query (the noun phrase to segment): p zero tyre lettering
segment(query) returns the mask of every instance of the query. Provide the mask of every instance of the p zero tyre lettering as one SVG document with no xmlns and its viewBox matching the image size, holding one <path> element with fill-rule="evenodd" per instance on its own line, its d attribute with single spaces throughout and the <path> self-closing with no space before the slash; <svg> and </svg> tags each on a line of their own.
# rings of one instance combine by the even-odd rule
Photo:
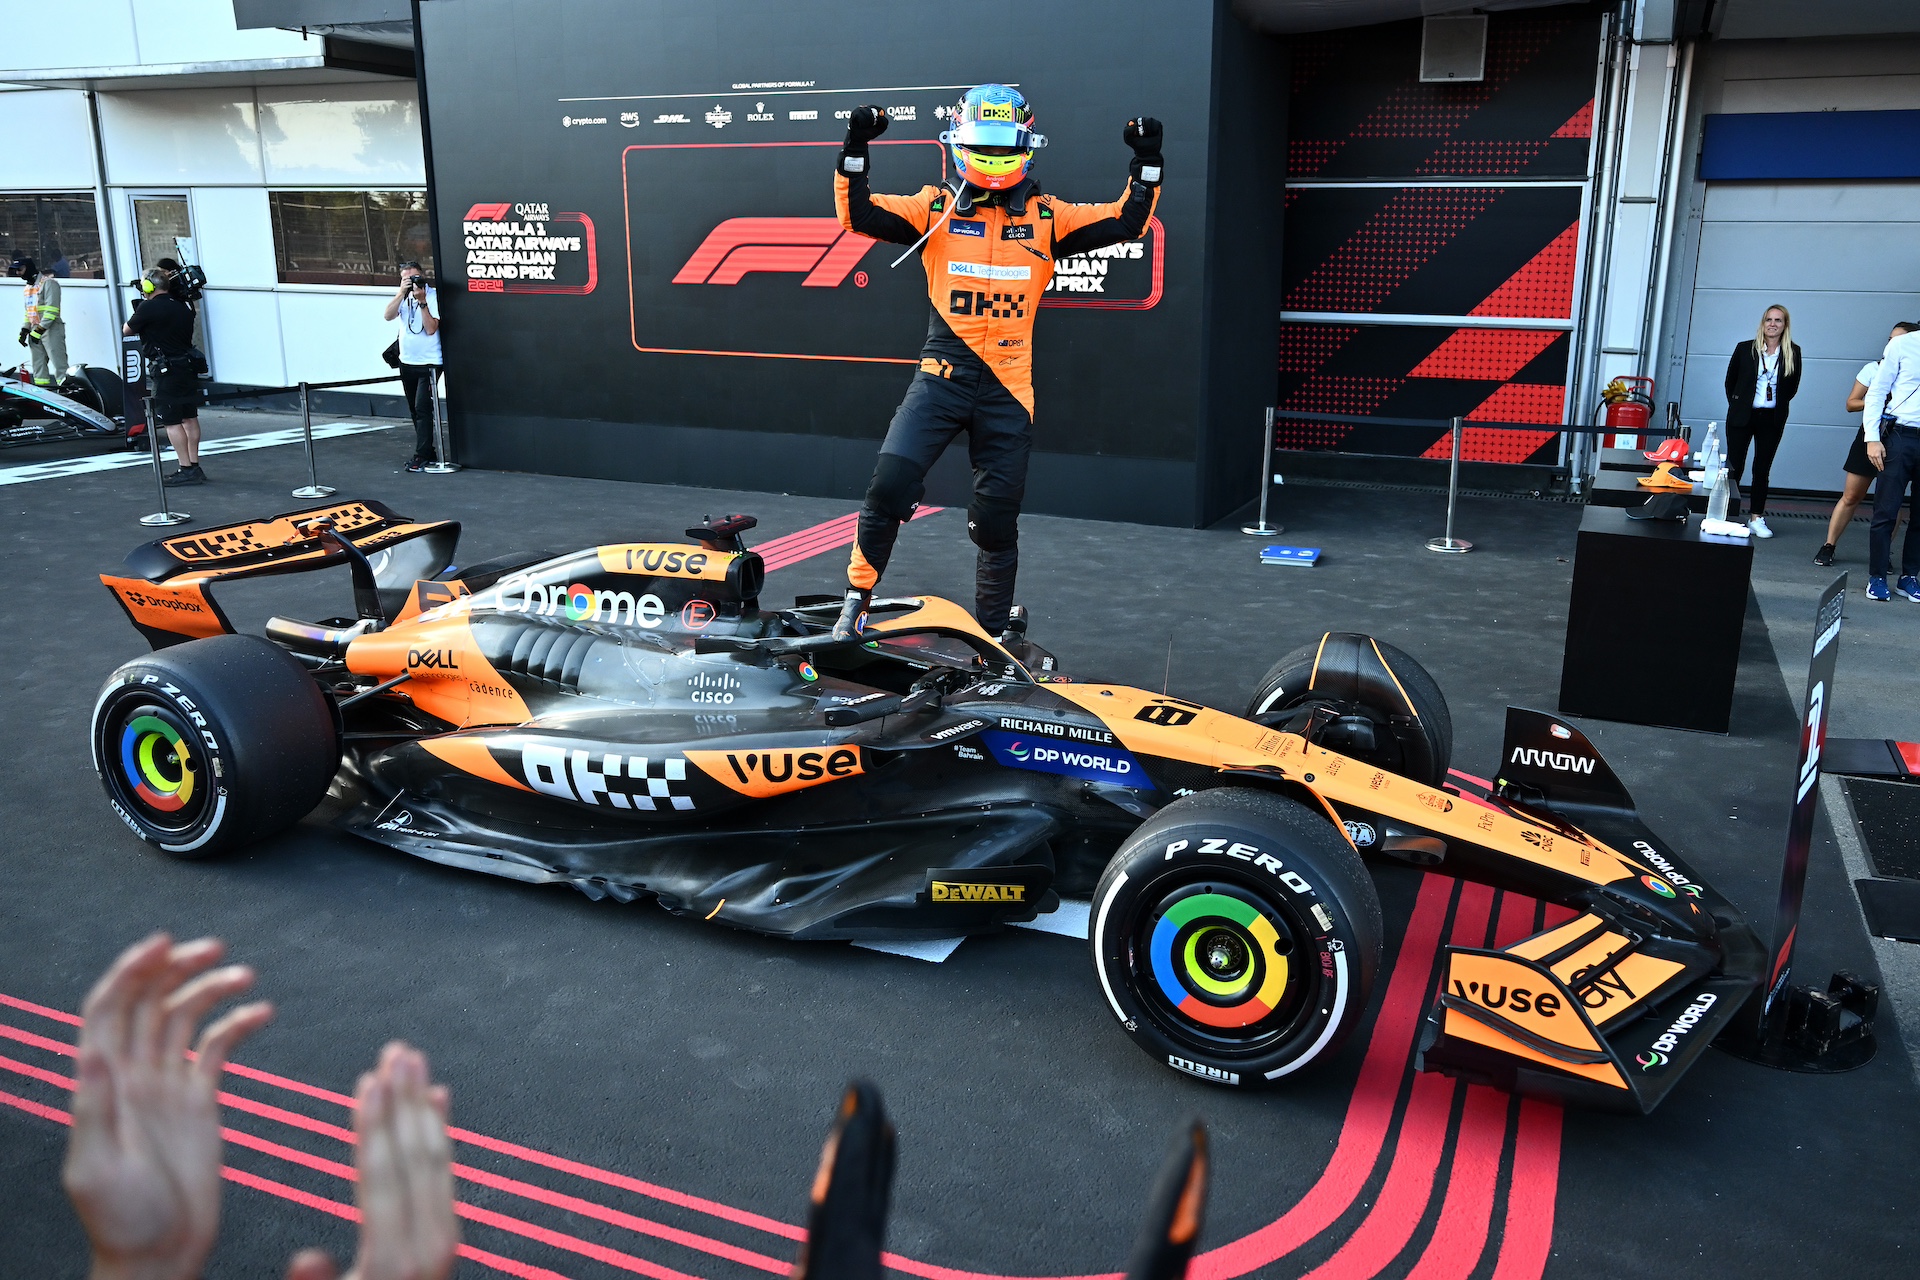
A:
<svg viewBox="0 0 1920 1280">
<path fill-rule="evenodd" d="M 1370 880 L 1346 837 L 1321 813 L 1277 794 L 1229 786 L 1176 801 L 1145 822 L 1114 856 L 1097 890 L 1091 943 L 1103 990 L 1118 1019 L 1144 1051 L 1168 1066 L 1208 1082 L 1235 1087 L 1263 1086 L 1331 1055 L 1362 1012 L 1381 950 L 1380 913 Z"/>
</svg>

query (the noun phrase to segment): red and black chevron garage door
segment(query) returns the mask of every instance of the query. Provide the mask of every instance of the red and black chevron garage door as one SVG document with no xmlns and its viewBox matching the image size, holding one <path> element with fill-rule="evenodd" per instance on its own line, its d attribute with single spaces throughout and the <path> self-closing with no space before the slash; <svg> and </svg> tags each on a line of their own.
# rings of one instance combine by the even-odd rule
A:
<svg viewBox="0 0 1920 1280">
<path fill-rule="evenodd" d="M 1421 25 L 1418 21 L 1301 38 L 1296 46 L 1289 140 L 1278 396 L 1280 447 L 1410 456 L 1446 456 L 1449 440 L 1442 429 L 1301 422 L 1285 411 L 1561 425 L 1578 275 L 1600 29 L 1592 9 L 1559 13 L 1493 14 L 1483 84 L 1423 84 L 1417 79 Z M 1560 446 L 1555 433 L 1468 430 L 1463 456 L 1485 462 L 1553 462 Z"/>
<path fill-rule="evenodd" d="M 1450 436 L 1399 427 L 1304 422 L 1286 417 L 1286 410 L 1399 418 L 1460 418 L 1483 422 L 1560 424 L 1567 372 L 1569 336 L 1565 331 L 1359 324 L 1351 325 L 1284 323 L 1280 343 L 1277 448 L 1444 458 L 1450 455 Z M 1550 463 L 1557 458 L 1557 436 L 1552 432 L 1468 427 L 1463 436 L 1463 457 L 1480 461 Z"/>
<path fill-rule="evenodd" d="M 1420 83 L 1418 71 L 1422 25 L 1418 21 L 1344 30 L 1299 38 L 1294 46 L 1289 127 L 1289 178 L 1294 179 L 1585 177 L 1599 52 L 1599 19 L 1589 11 L 1491 15 L 1483 83 Z"/>
<path fill-rule="evenodd" d="M 1579 186 L 1523 187 L 1291 187 L 1286 194 L 1283 307 L 1287 311 L 1550 318 L 1566 321 L 1571 314 L 1582 197 Z"/>
</svg>

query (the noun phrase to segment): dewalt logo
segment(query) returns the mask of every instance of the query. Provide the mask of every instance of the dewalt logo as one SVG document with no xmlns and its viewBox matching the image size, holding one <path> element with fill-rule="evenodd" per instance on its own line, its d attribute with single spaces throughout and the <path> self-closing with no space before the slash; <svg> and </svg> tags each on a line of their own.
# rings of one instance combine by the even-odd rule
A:
<svg viewBox="0 0 1920 1280">
<path fill-rule="evenodd" d="M 1020 884 L 976 883 L 932 881 L 930 895 L 931 901 L 938 902 L 999 903 L 1027 903 L 1028 886 Z"/>
</svg>

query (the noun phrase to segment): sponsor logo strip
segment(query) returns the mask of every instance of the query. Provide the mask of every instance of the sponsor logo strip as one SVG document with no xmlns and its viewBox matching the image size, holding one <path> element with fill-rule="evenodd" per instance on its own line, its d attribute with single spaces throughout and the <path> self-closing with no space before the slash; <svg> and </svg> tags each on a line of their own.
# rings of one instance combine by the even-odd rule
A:
<svg viewBox="0 0 1920 1280">
<path fill-rule="evenodd" d="M 980 739 L 1000 764 L 1009 767 L 1074 777 L 1142 790 L 1156 789 L 1137 760 L 1123 748 L 1073 744 L 1051 739 L 992 730 L 981 733 Z"/>
</svg>

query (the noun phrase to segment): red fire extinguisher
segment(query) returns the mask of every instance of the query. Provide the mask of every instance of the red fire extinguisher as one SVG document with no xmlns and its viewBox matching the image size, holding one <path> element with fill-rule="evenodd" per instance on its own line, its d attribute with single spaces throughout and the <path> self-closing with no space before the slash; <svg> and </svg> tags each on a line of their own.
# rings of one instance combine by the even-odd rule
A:
<svg viewBox="0 0 1920 1280">
<path fill-rule="evenodd" d="M 1628 375 L 1616 378 L 1609 383 L 1602 394 L 1605 411 L 1604 425 L 1612 432 L 1636 434 L 1645 430 L 1649 424 L 1653 407 L 1654 380 L 1648 377 Z"/>
</svg>

